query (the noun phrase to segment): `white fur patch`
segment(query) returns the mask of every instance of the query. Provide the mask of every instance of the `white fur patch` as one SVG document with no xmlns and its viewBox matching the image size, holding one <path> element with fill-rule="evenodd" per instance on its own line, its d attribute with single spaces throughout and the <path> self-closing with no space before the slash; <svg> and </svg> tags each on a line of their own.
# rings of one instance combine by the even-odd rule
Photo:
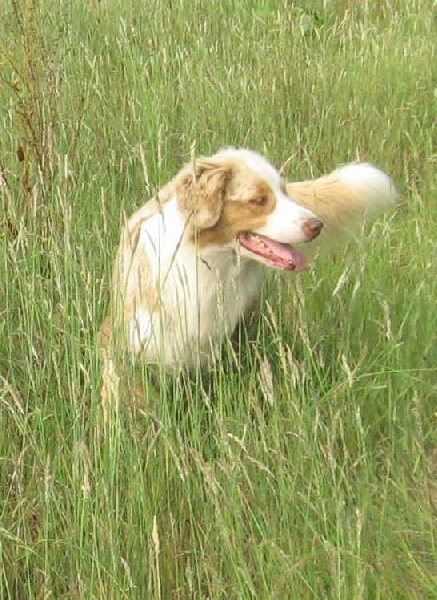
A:
<svg viewBox="0 0 437 600">
<path fill-rule="evenodd" d="M 305 221 L 310 218 L 315 218 L 316 215 L 293 201 L 281 192 L 276 194 L 277 203 L 273 212 L 268 216 L 266 225 L 256 230 L 255 232 L 266 236 L 278 242 L 292 244 L 300 243 L 309 241 L 302 228 Z"/>
<path fill-rule="evenodd" d="M 384 209 L 398 201 L 399 197 L 398 193 L 394 184 L 390 177 L 382 171 L 370 163 L 356 163 L 347 165 L 336 170 L 332 174 L 337 176 L 354 191 L 366 211 L 373 212 Z"/>
</svg>

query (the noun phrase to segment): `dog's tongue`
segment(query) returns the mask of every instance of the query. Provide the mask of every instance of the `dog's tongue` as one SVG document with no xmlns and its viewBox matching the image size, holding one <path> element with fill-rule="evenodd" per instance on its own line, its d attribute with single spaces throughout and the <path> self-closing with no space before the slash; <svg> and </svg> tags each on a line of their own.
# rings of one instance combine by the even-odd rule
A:
<svg viewBox="0 0 437 600">
<path fill-rule="evenodd" d="M 248 232 L 242 232 L 238 234 L 238 239 L 241 245 L 248 250 L 264 258 L 277 267 L 287 270 L 303 270 L 307 263 L 306 257 L 303 253 L 287 244 L 277 242 L 265 236 Z"/>
</svg>

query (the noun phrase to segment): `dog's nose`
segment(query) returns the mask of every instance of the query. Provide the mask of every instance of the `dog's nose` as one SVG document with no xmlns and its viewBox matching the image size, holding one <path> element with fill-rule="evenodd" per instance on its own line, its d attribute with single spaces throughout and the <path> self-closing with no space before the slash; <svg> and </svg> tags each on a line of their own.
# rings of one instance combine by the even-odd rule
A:
<svg viewBox="0 0 437 600">
<path fill-rule="evenodd" d="M 313 217 L 308 219 L 303 223 L 302 228 L 303 231 L 309 242 L 310 241 L 317 237 L 320 233 L 323 227 L 323 222 L 315 217 Z"/>
</svg>

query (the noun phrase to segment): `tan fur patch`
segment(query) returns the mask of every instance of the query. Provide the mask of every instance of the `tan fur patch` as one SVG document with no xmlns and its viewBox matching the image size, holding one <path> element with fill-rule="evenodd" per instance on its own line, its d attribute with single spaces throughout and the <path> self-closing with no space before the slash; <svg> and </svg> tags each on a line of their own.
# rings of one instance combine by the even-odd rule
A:
<svg viewBox="0 0 437 600">
<path fill-rule="evenodd" d="M 266 223 L 268 215 L 274 211 L 276 204 L 276 197 L 270 186 L 252 170 L 245 165 L 235 164 L 231 175 L 227 182 L 225 198 L 221 215 L 216 225 L 212 228 L 201 231 L 198 236 L 198 243 L 201 248 L 210 245 L 218 245 L 227 243 L 233 240 L 239 232 L 257 229 L 263 227 Z"/>
<path fill-rule="evenodd" d="M 98 333 L 97 338 L 97 344 L 99 349 L 102 350 L 109 346 L 111 340 L 112 330 L 112 325 L 110 315 L 106 315 L 104 319 Z"/>
<path fill-rule="evenodd" d="M 231 174 L 232 164 L 211 158 L 201 158 L 194 165 L 185 167 L 176 178 L 174 184 L 175 194 L 178 198 L 178 206 L 184 216 L 189 217 L 191 226 L 200 229 L 206 229 L 214 226 L 219 219 L 222 210 L 227 180 Z"/>
<path fill-rule="evenodd" d="M 145 312 L 152 313 L 157 311 L 158 298 L 156 290 L 151 284 L 150 278 L 151 274 L 151 266 L 147 254 L 142 246 L 137 245 L 136 249 L 131 257 L 128 271 L 125 274 L 125 279 L 123 288 L 125 317 L 126 322 L 130 322 L 134 318 L 136 310 L 141 309 Z"/>
<path fill-rule="evenodd" d="M 98 342 L 101 348 L 108 347 L 111 342 L 113 331 L 113 323 L 121 313 L 126 324 L 133 319 L 136 308 L 142 308 L 150 312 L 156 312 L 158 299 L 156 292 L 149 282 L 149 275 L 151 268 L 149 260 L 145 252 L 138 244 L 141 226 L 146 221 L 161 211 L 162 204 L 170 199 L 171 193 L 166 196 L 151 200 L 133 214 L 125 225 L 115 260 L 112 277 L 112 294 L 109 313 L 105 318 L 99 331 Z"/>
<path fill-rule="evenodd" d="M 300 182 L 288 183 L 286 186 L 288 196 L 304 207 L 309 209 L 323 221 L 327 232 L 340 232 L 362 217 L 363 210 L 362 206 L 353 190 L 342 181 L 336 175 L 328 175 L 318 179 Z M 321 237 L 325 238 L 325 228 Z"/>
</svg>

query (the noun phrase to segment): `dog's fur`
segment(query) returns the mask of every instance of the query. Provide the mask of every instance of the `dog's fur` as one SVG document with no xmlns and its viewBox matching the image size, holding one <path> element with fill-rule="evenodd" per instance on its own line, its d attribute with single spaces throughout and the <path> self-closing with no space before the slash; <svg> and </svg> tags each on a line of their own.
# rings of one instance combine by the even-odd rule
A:
<svg viewBox="0 0 437 600">
<path fill-rule="evenodd" d="M 100 331 L 106 374 L 113 370 L 111 349 L 116 346 L 151 363 L 157 363 L 175 369 L 208 363 L 216 346 L 232 333 L 240 319 L 258 302 L 264 264 L 288 270 L 305 268 L 305 256 L 293 245 L 309 242 L 320 234 L 318 246 L 362 223 L 365 216 L 396 202 L 398 196 L 390 178 L 371 164 L 350 164 L 314 181 L 285 184 L 279 173 L 265 158 L 249 150 L 228 148 L 209 158 L 202 158 L 184 168 L 150 201 L 132 215 L 124 227 L 114 265 L 110 309 Z"/>
</svg>

